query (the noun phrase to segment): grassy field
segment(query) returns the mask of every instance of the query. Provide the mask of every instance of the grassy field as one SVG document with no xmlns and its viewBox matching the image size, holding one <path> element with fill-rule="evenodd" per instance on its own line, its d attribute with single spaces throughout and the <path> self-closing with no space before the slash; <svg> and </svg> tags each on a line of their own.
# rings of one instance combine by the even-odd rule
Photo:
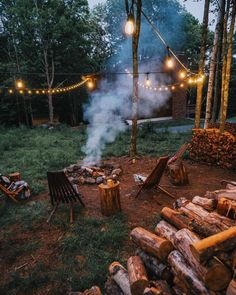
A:
<svg viewBox="0 0 236 295">
<path fill-rule="evenodd" d="M 64 294 L 69 290 L 82 290 L 94 284 L 103 285 L 106 278 L 108 264 L 115 260 L 122 261 L 123 246 L 128 236 L 128 224 L 126 216 L 120 215 L 114 217 L 97 219 L 84 215 L 82 210 L 78 223 L 71 227 L 68 221 L 68 209 L 60 210 L 52 220 L 52 233 L 57 232 L 60 237 L 53 245 L 52 254 L 53 263 L 48 266 L 47 261 L 37 261 L 33 267 L 26 273 L 22 273 L 14 269 L 14 266 L 25 261 L 24 256 L 34 255 L 45 248 L 45 241 L 42 237 L 50 234 L 45 226 L 45 222 L 50 208 L 49 202 L 42 200 L 34 201 L 34 196 L 31 202 L 23 206 L 19 206 L 9 203 L 0 216 L 1 229 L 0 240 L 4 242 L 0 243 L 0 258 L 3 270 L 7 267 L 9 274 L 0 285 L 0 294 L 33 294 L 33 290 L 45 290 L 49 284 L 51 287 L 50 294 Z M 18 171 L 22 174 L 22 178 L 29 183 L 34 195 L 47 190 L 46 171 L 60 169 L 84 157 L 81 147 L 86 143 L 86 127 L 74 128 L 60 126 L 51 130 L 38 128 L 30 129 L 23 128 L 1 129 L 0 154 L 0 170 L 2 174 Z M 183 143 L 190 139 L 191 133 L 175 134 L 165 132 L 157 133 L 155 124 L 146 123 L 139 127 L 138 140 L 138 150 L 140 154 L 157 157 L 164 154 L 173 154 L 179 147 Z M 105 158 L 128 155 L 130 134 L 128 130 L 118 136 L 115 142 L 106 146 L 103 154 Z M 52 245 L 46 247 L 51 249 Z M 18 257 L 23 257 L 20 261 Z"/>
</svg>

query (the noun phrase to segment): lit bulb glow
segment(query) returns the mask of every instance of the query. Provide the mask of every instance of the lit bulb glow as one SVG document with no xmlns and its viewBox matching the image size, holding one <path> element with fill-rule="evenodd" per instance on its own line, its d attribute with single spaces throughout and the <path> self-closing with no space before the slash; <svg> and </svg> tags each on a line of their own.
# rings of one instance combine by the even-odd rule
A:
<svg viewBox="0 0 236 295">
<path fill-rule="evenodd" d="M 19 80 L 17 81 L 16 82 L 16 87 L 20 89 L 24 87 L 24 83 L 20 80 Z"/>
<path fill-rule="evenodd" d="M 180 71 L 179 73 L 179 77 L 182 79 L 184 79 L 186 76 L 186 72 L 184 71 Z"/>
<path fill-rule="evenodd" d="M 147 78 L 145 83 L 147 87 L 151 86 L 151 80 L 148 79 Z"/>
<path fill-rule="evenodd" d="M 87 86 L 91 91 L 94 87 L 94 84 L 92 80 L 90 80 L 87 82 Z"/>
<path fill-rule="evenodd" d="M 125 33 L 128 35 L 132 35 L 134 32 L 134 21 L 130 19 L 128 20 L 127 21 L 125 27 Z"/>
<path fill-rule="evenodd" d="M 174 66 L 174 62 L 172 58 L 169 58 L 166 60 L 166 64 L 167 68 L 172 69 Z"/>
</svg>

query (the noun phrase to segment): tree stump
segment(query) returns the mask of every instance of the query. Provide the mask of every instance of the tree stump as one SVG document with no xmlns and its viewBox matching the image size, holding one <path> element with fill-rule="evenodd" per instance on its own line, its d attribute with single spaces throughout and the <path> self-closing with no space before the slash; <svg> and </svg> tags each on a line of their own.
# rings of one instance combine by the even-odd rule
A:
<svg viewBox="0 0 236 295">
<path fill-rule="evenodd" d="M 119 182 L 115 182 L 117 183 L 109 184 L 100 184 L 99 187 L 100 196 L 101 206 L 101 211 L 103 215 L 108 216 L 109 216 L 121 211 L 120 197 Z"/>
<path fill-rule="evenodd" d="M 188 174 L 185 167 L 182 162 L 181 162 L 175 161 L 177 162 L 172 163 L 167 166 L 168 171 L 168 175 L 169 179 L 172 184 L 182 186 L 180 185 L 185 185 L 189 183 L 188 176 Z"/>
</svg>

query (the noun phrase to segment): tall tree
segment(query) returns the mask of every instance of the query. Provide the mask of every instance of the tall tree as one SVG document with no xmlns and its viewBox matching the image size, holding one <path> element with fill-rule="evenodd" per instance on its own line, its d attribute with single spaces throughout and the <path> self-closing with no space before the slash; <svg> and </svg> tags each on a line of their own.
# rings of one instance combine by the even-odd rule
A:
<svg viewBox="0 0 236 295">
<path fill-rule="evenodd" d="M 201 46 L 199 60 L 199 64 L 198 73 L 200 77 L 204 74 L 205 60 L 206 51 L 207 39 L 208 26 L 209 12 L 210 0 L 205 0 L 204 11 L 203 21 L 202 26 L 202 33 Z M 200 128 L 200 124 L 201 110 L 202 102 L 203 84 L 204 80 L 202 80 L 198 83 L 197 88 L 196 108 L 195 115 L 195 128 Z"/>
<path fill-rule="evenodd" d="M 214 42 L 211 54 L 210 64 L 209 73 L 208 86 L 206 102 L 206 112 L 205 117 L 204 128 L 208 128 L 210 121 L 212 113 L 212 101 L 214 85 L 215 76 L 215 72 L 217 59 L 217 55 L 219 44 L 221 27 L 222 17 L 223 0 L 218 0 L 219 6 L 220 8 L 218 12 L 217 22 L 216 25 L 214 37 Z"/>
<path fill-rule="evenodd" d="M 233 45 L 233 39 L 235 27 L 236 9 L 236 1 L 232 0 L 231 20 L 230 24 L 230 28 L 228 36 L 228 48 L 226 61 L 225 74 L 223 89 L 223 98 L 222 102 L 223 104 L 221 108 L 221 109 L 220 132 L 223 132 L 225 127 L 225 123 L 227 116 L 228 101 L 229 91 L 229 85 L 231 74 L 232 55 Z"/>
</svg>

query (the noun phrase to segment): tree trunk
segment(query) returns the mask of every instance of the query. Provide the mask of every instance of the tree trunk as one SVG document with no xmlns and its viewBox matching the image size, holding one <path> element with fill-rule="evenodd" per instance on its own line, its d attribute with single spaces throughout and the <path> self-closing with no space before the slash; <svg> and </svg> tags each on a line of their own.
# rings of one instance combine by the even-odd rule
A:
<svg viewBox="0 0 236 295">
<path fill-rule="evenodd" d="M 220 132 L 223 133 L 224 131 L 225 126 L 225 122 L 227 118 L 228 99 L 229 91 L 229 86 L 231 74 L 232 55 L 233 45 L 233 39 L 235 26 L 236 8 L 236 1 L 233 1 L 233 5 L 231 14 L 231 18 L 230 29 L 228 39 L 228 48 L 226 65 L 225 74 L 224 87 L 223 94 L 223 98 L 222 103 L 223 101 L 221 118 L 220 125 Z"/>
<path fill-rule="evenodd" d="M 137 130 L 138 108 L 138 77 L 139 79 L 138 72 L 138 51 L 139 39 L 141 23 L 141 10 L 142 4 L 141 0 L 137 0 L 137 7 L 136 16 L 135 31 L 132 38 L 132 45 L 133 67 L 133 86 L 132 107 L 132 121 L 131 134 L 130 155 L 131 158 L 134 159 L 137 153 Z"/>
<path fill-rule="evenodd" d="M 198 205 L 209 211 L 214 211 L 212 210 L 216 209 L 217 203 L 217 201 L 213 199 L 204 198 L 197 196 L 196 196 L 192 199 L 192 203 L 196 205 Z"/>
<path fill-rule="evenodd" d="M 173 247 L 171 242 L 167 240 L 157 236 L 141 227 L 137 227 L 131 231 L 130 236 L 134 243 L 138 245 L 141 249 L 150 254 L 153 255 L 162 261 L 166 259 L 170 252 L 172 251 Z"/>
<path fill-rule="evenodd" d="M 117 284 L 123 292 L 126 295 L 133 295 L 131 294 L 129 278 L 127 270 L 118 262 L 113 262 L 109 267 L 109 272 L 112 277 L 112 278 Z"/>
<path fill-rule="evenodd" d="M 222 59 L 221 61 L 222 56 L 222 52 L 223 32 L 224 19 L 225 11 L 225 6 L 226 0 L 222 0 L 218 3 L 219 15 L 219 19 L 218 28 L 219 32 L 218 47 L 216 66 L 215 76 L 214 87 L 214 93 L 213 100 L 212 115 L 211 122 L 216 122 L 218 115 L 217 117 L 218 112 L 218 108 L 221 95 L 221 87 L 222 67 Z"/>
<path fill-rule="evenodd" d="M 195 257 L 199 262 L 203 262 L 206 261 L 219 253 L 224 252 L 226 252 L 232 249 L 236 246 L 236 226 L 230 228 L 215 235 L 210 236 L 192 244 L 190 247 L 192 252 Z"/>
<path fill-rule="evenodd" d="M 161 279 L 169 281 L 172 277 L 172 275 L 169 267 L 164 264 L 155 257 L 148 254 L 140 249 L 137 249 L 135 253 L 137 255 L 141 258 L 148 272 L 149 272 L 154 275 L 157 279 Z"/>
<path fill-rule="evenodd" d="M 148 280 L 145 268 L 141 259 L 139 256 L 132 256 L 128 259 L 127 264 L 128 271 L 130 284 L 131 290 L 132 295 L 143 295 L 144 290 L 147 288 L 149 283 Z"/>
<path fill-rule="evenodd" d="M 195 294 L 197 295 L 202 294 L 200 295 L 206 294 L 210 294 L 203 284 L 198 278 L 195 272 L 189 266 L 186 262 L 182 254 L 176 250 L 171 252 L 168 258 L 168 261 L 171 266 L 174 273 L 179 279 L 183 281 L 186 286 L 187 286 L 189 291 L 188 294 Z"/>
<path fill-rule="evenodd" d="M 192 253 L 190 249 L 190 245 L 200 240 L 198 236 L 189 230 L 187 229 L 182 229 L 177 232 L 175 236 L 175 246 L 178 251 L 182 254 L 201 280 L 205 283 L 206 287 L 214 291 L 219 291 L 225 289 L 229 283 L 231 279 L 231 273 L 229 269 L 218 259 L 213 258 L 204 266 L 199 263 Z"/>
<path fill-rule="evenodd" d="M 200 76 L 204 74 L 205 56 L 206 48 L 207 36 L 208 24 L 209 10 L 210 0 L 205 0 L 204 11 L 203 21 L 202 28 L 202 33 L 201 46 L 199 62 L 199 67 L 198 72 Z M 204 81 L 198 82 L 197 89 L 196 107 L 195 114 L 195 128 L 200 128 L 200 121 L 201 113 L 202 99 L 203 85 Z"/>
<path fill-rule="evenodd" d="M 210 65 L 209 74 L 208 87 L 206 105 L 206 111 L 204 127 L 206 130 L 209 126 L 211 115 L 212 102 L 213 90 L 214 86 L 215 74 L 216 65 L 218 48 L 219 44 L 220 33 L 222 13 L 220 9 L 219 9 L 216 26 L 215 31 L 214 39 L 214 43 L 211 54 L 211 58 Z M 223 4 L 223 0 L 219 0 L 219 5 L 221 8 Z"/>
</svg>

